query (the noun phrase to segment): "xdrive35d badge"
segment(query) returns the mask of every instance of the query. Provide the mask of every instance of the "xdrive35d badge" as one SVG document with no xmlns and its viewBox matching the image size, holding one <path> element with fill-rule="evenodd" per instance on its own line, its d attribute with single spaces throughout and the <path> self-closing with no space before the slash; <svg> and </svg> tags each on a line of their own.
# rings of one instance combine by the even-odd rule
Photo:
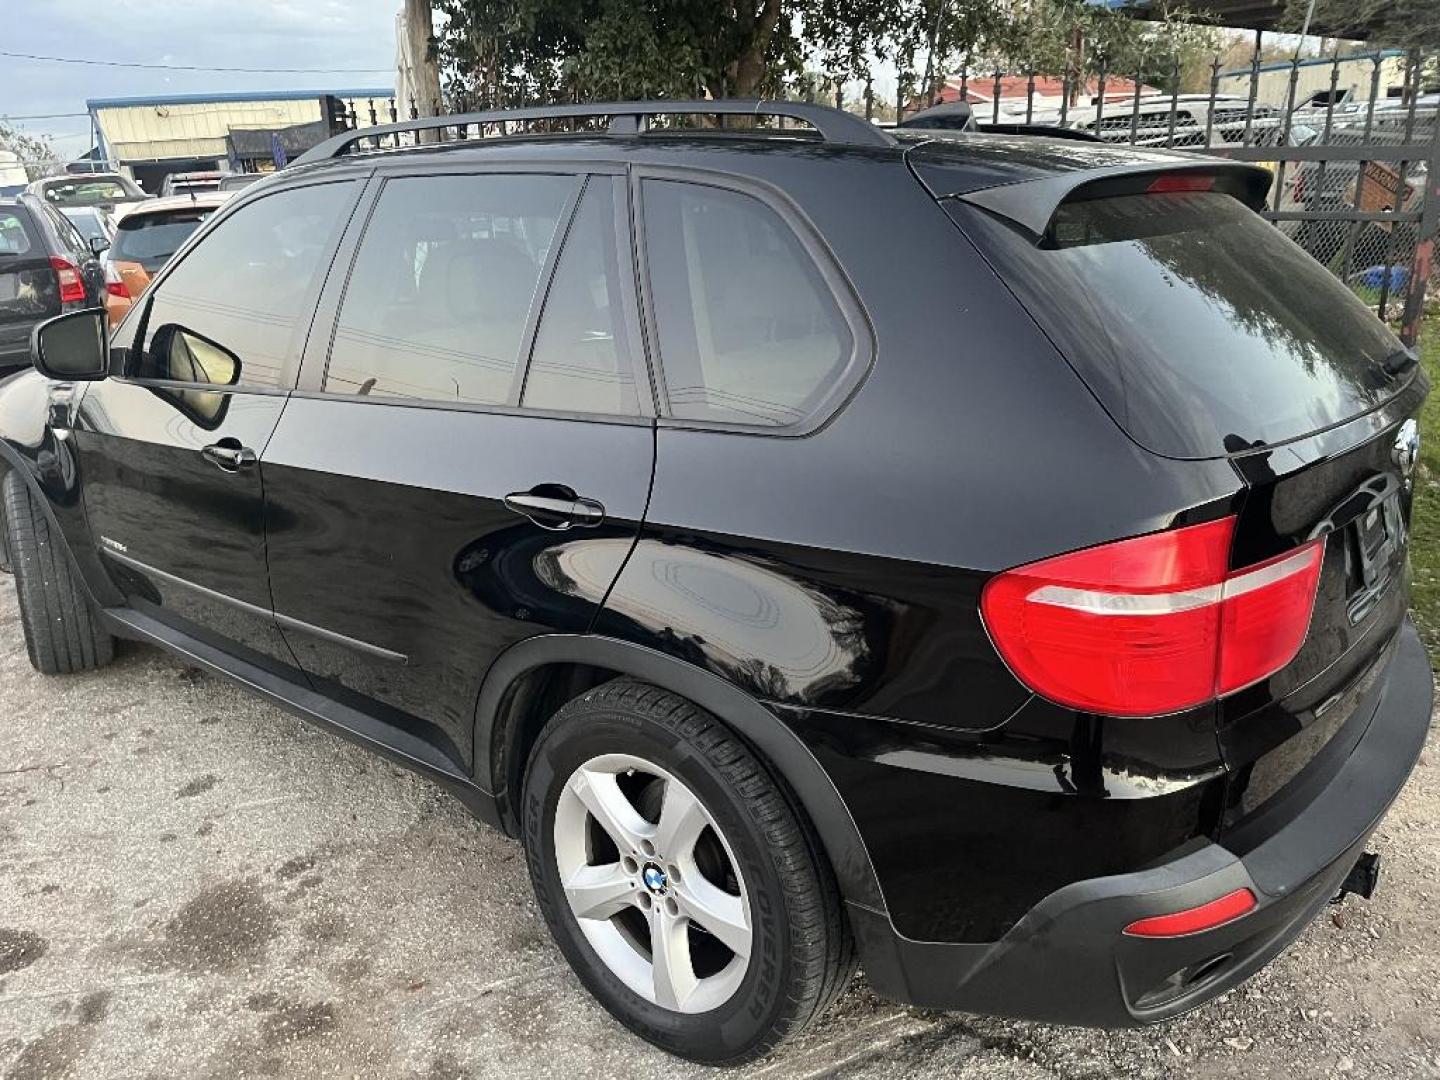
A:
<svg viewBox="0 0 1440 1080">
<path fill-rule="evenodd" d="M 1432 673 L 1408 613 L 1409 485 L 1427 376 L 1365 305 L 1260 216 L 1272 176 L 1248 164 L 1018 135 L 889 133 L 846 113 L 806 104 L 711 101 L 572 105 L 416 121 L 340 134 L 212 214 L 111 331 L 99 310 L 68 313 L 38 329 L 31 370 L 0 384 L 0 467 L 5 539 L 31 662 L 56 675 L 105 665 L 118 636 L 161 646 L 433 779 L 523 847 L 540 913 L 579 979 L 621 1024 L 672 1053 L 722 1066 L 762 1055 L 826 1011 L 861 966 L 874 992 L 913 1005 L 1109 1027 L 1162 1021 L 1229 990 L 1278 953 L 1338 891 L 1374 888 L 1365 844 L 1414 766 L 1430 722 Z M 416 132 L 445 125 L 478 137 L 410 146 Z M 733 122 L 650 123 L 697 113 Z"/>
</svg>

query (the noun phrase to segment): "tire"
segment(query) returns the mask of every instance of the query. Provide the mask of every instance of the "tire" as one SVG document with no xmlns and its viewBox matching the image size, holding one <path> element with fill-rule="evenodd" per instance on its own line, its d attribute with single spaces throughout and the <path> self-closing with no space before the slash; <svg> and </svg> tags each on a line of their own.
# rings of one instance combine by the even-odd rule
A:
<svg viewBox="0 0 1440 1080">
<path fill-rule="evenodd" d="M 809 823 L 754 753 L 716 718 L 676 695 L 642 682 L 618 678 L 562 706 L 541 733 L 528 764 L 523 793 L 523 830 L 527 859 L 539 907 L 557 943 L 582 982 L 609 1012 L 642 1038 L 674 1054 L 711 1065 L 735 1065 L 759 1056 L 807 1026 L 841 994 L 855 971 L 855 950 L 832 872 Z M 686 978 L 666 979 L 654 962 L 657 924 L 677 942 L 684 962 L 667 965 L 699 977 L 682 1001 Z M 612 894 L 582 924 L 576 912 L 602 893 L 587 890 L 581 903 L 572 903 L 563 882 L 591 870 Z M 584 835 L 583 868 L 562 879 L 561 861 L 575 862 L 579 835 Z M 603 816 L 636 828 L 602 827 L 592 807 L 600 802 Z M 617 792 L 637 815 L 611 814 Z M 749 952 L 744 958 L 729 946 L 737 942 Z"/>
<path fill-rule="evenodd" d="M 19 475 L 12 471 L 5 475 L 1 488 L 5 542 L 15 578 L 22 626 L 32 667 L 47 675 L 76 673 L 104 666 L 113 659 L 114 638 L 100 626 L 99 616 L 77 576 L 62 542 L 52 537 L 49 523 Z"/>
</svg>

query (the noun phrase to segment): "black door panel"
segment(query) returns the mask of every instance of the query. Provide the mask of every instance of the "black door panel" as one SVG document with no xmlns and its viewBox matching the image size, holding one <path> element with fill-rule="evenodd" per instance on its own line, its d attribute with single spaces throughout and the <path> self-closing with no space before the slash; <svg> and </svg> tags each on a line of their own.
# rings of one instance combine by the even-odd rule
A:
<svg viewBox="0 0 1440 1080">
<path fill-rule="evenodd" d="M 467 761 L 479 684 L 492 659 L 513 642 L 547 630 L 584 631 L 634 541 L 649 493 L 654 431 L 645 424 L 606 423 L 398 406 L 350 399 L 294 398 L 261 461 L 266 484 L 272 594 L 287 639 L 306 672 L 428 723 Z M 558 531 L 543 527 L 505 506 L 505 496 L 544 485 L 564 486 L 605 506 L 604 524 Z"/>
<path fill-rule="evenodd" d="M 132 605 L 157 608 L 162 618 L 186 623 L 191 632 L 202 626 L 259 654 L 293 667 L 293 661 L 273 620 L 267 583 L 262 482 L 258 470 L 223 472 L 204 456 L 203 448 L 229 438 L 244 446 L 263 448 L 286 406 L 284 395 L 168 389 L 113 379 L 95 384 L 82 402 L 75 436 L 85 477 L 84 500 L 95 541 L 112 566 L 112 575 Z"/>
</svg>

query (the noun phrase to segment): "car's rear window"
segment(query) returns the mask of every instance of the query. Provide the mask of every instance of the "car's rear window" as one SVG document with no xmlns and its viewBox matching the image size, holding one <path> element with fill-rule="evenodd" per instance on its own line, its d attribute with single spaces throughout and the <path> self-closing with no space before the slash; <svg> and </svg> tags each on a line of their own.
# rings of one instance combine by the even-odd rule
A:
<svg viewBox="0 0 1440 1080">
<path fill-rule="evenodd" d="M 179 247 L 214 210 L 206 209 L 185 209 L 162 213 L 133 214 L 120 220 L 115 241 L 110 253 L 112 260 L 138 263 L 148 272 L 152 273 L 161 269 Z"/>
<path fill-rule="evenodd" d="M 976 207 L 954 203 L 953 212 L 1103 404 L 1134 439 L 1156 452 L 1177 457 L 1213 457 L 1299 437 L 1370 411 L 1394 394 L 1407 376 L 1387 376 L 1383 365 L 1401 349 L 1400 343 L 1345 286 L 1264 220 L 1229 195 L 1207 192 L 1128 195 L 1062 203 L 1042 243 Z"/>
<path fill-rule="evenodd" d="M 129 196 L 123 184 L 114 180 L 77 180 L 46 184 L 43 190 L 46 200 L 57 205 L 80 205 L 127 200 Z"/>
<path fill-rule="evenodd" d="M 0 256 L 7 256 L 23 255 L 29 252 L 34 245 L 30 234 L 26 216 L 21 211 L 0 207 Z"/>
</svg>

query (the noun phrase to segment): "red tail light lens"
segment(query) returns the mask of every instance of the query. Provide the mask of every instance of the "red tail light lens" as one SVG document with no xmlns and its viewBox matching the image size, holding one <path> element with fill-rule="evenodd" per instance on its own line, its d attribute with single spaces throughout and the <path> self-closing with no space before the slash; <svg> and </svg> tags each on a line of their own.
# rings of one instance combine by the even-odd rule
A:
<svg viewBox="0 0 1440 1080">
<path fill-rule="evenodd" d="M 1260 681 L 1286 665 L 1299 650 L 1309 626 L 1323 553 L 1323 541 L 1315 541 L 1276 559 L 1234 572 L 1227 571 L 1234 518 L 1220 520 L 1125 540 L 1042 561 L 1002 573 L 988 583 L 981 600 L 982 617 L 1000 653 L 1021 681 L 1047 699 L 1090 712 L 1124 716 L 1158 715 L 1192 707 Z"/>
<path fill-rule="evenodd" d="M 1215 180 L 1214 176 L 1194 173 L 1175 173 L 1160 176 L 1148 185 L 1147 192 L 1154 193 L 1197 192 L 1212 190 Z"/>
<path fill-rule="evenodd" d="M 50 265 L 57 277 L 61 303 L 85 302 L 86 298 L 85 288 L 78 268 L 64 257 L 51 255 L 49 259 Z"/>
<path fill-rule="evenodd" d="M 114 263 L 107 260 L 104 264 L 105 285 L 107 294 L 124 299 L 131 299 L 131 294 L 127 284 Z"/>
<path fill-rule="evenodd" d="M 1177 937 L 1216 928 L 1249 913 L 1257 907 L 1257 899 L 1249 888 L 1240 888 L 1204 905 L 1171 914 L 1141 919 L 1126 926 L 1123 933 L 1130 936 L 1151 937 Z"/>
</svg>

